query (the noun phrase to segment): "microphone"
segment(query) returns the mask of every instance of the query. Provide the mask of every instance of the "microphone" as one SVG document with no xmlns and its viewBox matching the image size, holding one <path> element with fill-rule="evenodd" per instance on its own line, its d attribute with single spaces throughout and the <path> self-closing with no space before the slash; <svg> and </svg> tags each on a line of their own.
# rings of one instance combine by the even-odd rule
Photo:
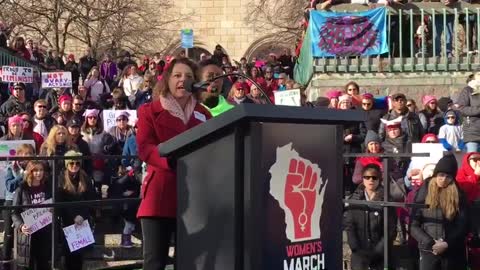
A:
<svg viewBox="0 0 480 270">
<path fill-rule="evenodd" d="M 255 85 L 260 92 L 265 96 L 268 104 L 273 104 L 264 91 L 260 85 L 251 78 L 248 76 L 242 73 L 230 73 L 228 74 L 223 74 L 206 81 L 201 81 L 197 83 L 192 79 L 185 79 L 183 85 L 185 90 L 192 93 L 195 93 L 199 91 L 208 91 L 208 88 L 212 82 L 218 79 L 226 77 L 231 76 L 241 77 L 249 81 L 254 85 Z M 218 89 L 219 92 L 222 89 Z"/>
<path fill-rule="evenodd" d="M 185 79 L 183 84 L 184 88 L 187 92 L 194 93 L 201 91 L 207 91 L 208 86 L 210 85 L 210 81 L 203 81 L 196 83 L 195 82 L 193 79 Z"/>
</svg>

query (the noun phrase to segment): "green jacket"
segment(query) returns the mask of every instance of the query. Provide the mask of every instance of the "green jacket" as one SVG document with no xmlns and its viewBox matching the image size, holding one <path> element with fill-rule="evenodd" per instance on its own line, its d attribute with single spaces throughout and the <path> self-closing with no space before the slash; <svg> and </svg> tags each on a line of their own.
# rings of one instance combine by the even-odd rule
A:
<svg viewBox="0 0 480 270">
<path fill-rule="evenodd" d="M 219 98 L 218 105 L 213 108 L 208 108 L 208 107 L 204 105 L 210 112 L 213 117 L 215 117 L 235 107 L 233 106 L 235 105 L 230 104 L 224 97 L 220 95 L 218 98 Z"/>
</svg>

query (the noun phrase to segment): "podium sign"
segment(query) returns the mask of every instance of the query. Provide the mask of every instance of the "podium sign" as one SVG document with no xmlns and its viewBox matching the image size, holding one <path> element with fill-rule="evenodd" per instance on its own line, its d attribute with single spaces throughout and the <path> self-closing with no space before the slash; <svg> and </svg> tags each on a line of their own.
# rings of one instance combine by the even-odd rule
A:
<svg viewBox="0 0 480 270">
<path fill-rule="evenodd" d="M 342 185 L 338 166 L 341 162 L 341 151 L 336 145 L 336 126 L 289 124 L 269 124 L 260 124 L 262 130 L 260 166 L 258 180 L 265 179 L 265 189 L 261 192 L 264 206 L 263 231 L 263 269 L 288 270 L 304 269 L 308 270 L 335 269 L 341 269 L 342 253 Z"/>
<path fill-rule="evenodd" d="M 301 270 L 342 269 L 342 220 L 343 216 L 342 191 L 342 173 L 343 123 L 364 121 L 365 115 L 358 112 L 325 110 L 293 107 L 244 104 L 174 138 L 160 146 L 160 153 L 177 158 L 177 244 L 176 270 Z"/>
</svg>

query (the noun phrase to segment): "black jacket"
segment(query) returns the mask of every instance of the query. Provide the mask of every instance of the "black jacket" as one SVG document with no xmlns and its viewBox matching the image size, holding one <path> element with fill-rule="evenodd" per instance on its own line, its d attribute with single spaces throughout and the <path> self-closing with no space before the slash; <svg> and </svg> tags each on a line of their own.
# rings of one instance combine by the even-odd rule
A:
<svg viewBox="0 0 480 270">
<path fill-rule="evenodd" d="M 58 181 L 57 202 L 74 202 L 88 200 L 92 200 L 96 199 L 95 192 L 93 186 L 93 180 L 82 170 L 78 173 L 82 173 L 87 181 L 87 187 L 86 191 L 82 193 L 76 194 L 71 193 L 64 189 L 63 187 L 65 180 L 64 171 L 59 174 Z M 79 206 L 75 207 L 74 206 L 66 208 L 59 208 L 59 216 L 61 219 L 63 227 L 68 226 L 74 224 L 74 220 L 77 215 L 81 216 L 86 220 L 91 218 L 93 209 L 86 206 Z M 78 185 L 79 177 L 77 176 L 74 180 L 74 185 Z"/>
<path fill-rule="evenodd" d="M 82 154 L 84 156 L 91 156 L 91 154 L 89 146 L 87 142 L 82 139 L 82 135 L 78 135 L 80 136 L 74 142 L 78 148 L 78 149 Z M 82 168 L 87 172 L 92 172 L 93 170 L 93 164 L 91 159 L 86 159 L 82 161 L 83 164 Z"/>
<path fill-rule="evenodd" d="M 31 235 L 26 235 L 20 232 L 20 227 L 24 224 L 21 213 L 27 209 L 15 209 L 12 213 L 12 220 L 16 230 L 18 230 L 17 237 L 17 260 L 16 262 L 18 266 L 30 267 L 31 237 L 37 237 L 41 234 L 49 234 L 51 226 L 49 225 L 43 228 Z M 13 204 L 14 206 L 23 205 L 28 205 L 32 203 L 30 196 L 30 189 L 24 180 L 17 189 L 14 195 Z M 45 200 L 52 198 L 51 186 L 48 182 L 44 184 L 45 188 Z M 45 243 L 45 248 L 50 248 L 49 243 Z"/>
<path fill-rule="evenodd" d="M 12 95 L 7 101 L 0 106 L 0 123 L 4 124 L 6 126 L 9 117 L 16 115 L 20 113 L 25 112 L 29 113 L 31 116 L 33 113 L 33 109 L 32 105 L 29 101 L 25 101 L 24 103 L 19 102 L 17 98 L 16 97 Z"/>
<path fill-rule="evenodd" d="M 73 61 L 67 61 L 67 62 L 64 69 L 65 71 L 69 71 L 71 72 L 72 80 L 72 84 L 74 85 L 78 85 L 80 76 L 78 64 Z"/>
<path fill-rule="evenodd" d="M 363 259 L 371 260 L 380 259 L 383 255 L 384 244 L 383 221 L 383 208 L 379 207 L 359 205 L 350 205 L 345 209 L 344 218 L 344 226 L 348 239 L 348 243 L 352 251 L 357 256 L 352 256 L 352 269 L 359 269 L 358 265 L 360 262 L 353 259 L 360 257 Z M 388 244 L 392 245 L 395 234 L 396 220 L 395 211 L 390 210 L 389 213 L 388 223 L 391 242 Z M 365 187 L 360 184 L 352 195 L 350 199 L 355 200 L 366 200 L 365 193 Z M 379 185 L 377 195 L 372 201 L 383 201 L 383 187 Z"/>
<path fill-rule="evenodd" d="M 84 78 L 82 79 L 85 80 L 92 67 L 97 65 L 97 62 L 95 58 L 88 56 L 84 56 L 80 58 L 78 66 L 80 75 Z"/>
<path fill-rule="evenodd" d="M 371 130 L 377 132 L 378 132 L 380 125 L 380 120 L 384 114 L 386 112 L 383 110 L 372 109 L 372 110 L 367 111 L 363 111 L 367 114 L 367 121 L 364 122 L 365 127 L 367 130 Z"/>
<path fill-rule="evenodd" d="M 417 209 L 413 209 L 411 216 L 411 226 L 410 231 L 412 236 L 417 240 L 419 249 L 422 250 L 431 250 L 434 243 L 434 240 L 442 238 L 447 242 L 448 248 L 444 256 L 454 259 L 460 259 L 465 256 L 465 241 L 467 226 L 467 219 L 466 198 L 463 192 L 454 181 L 453 185 L 457 185 L 459 192 L 459 211 L 453 220 L 447 220 L 440 209 L 432 209 L 425 208 Z M 428 187 L 431 179 L 427 179 L 418 191 L 415 198 L 415 203 L 424 204 L 428 193 Z"/>
<path fill-rule="evenodd" d="M 464 142 L 480 142 L 480 93 L 474 93 L 474 89 L 468 86 L 460 92 L 457 99 L 457 103 L 459 106 L 459 110 L 464 117 L 463 124 Z"/>
</svg>

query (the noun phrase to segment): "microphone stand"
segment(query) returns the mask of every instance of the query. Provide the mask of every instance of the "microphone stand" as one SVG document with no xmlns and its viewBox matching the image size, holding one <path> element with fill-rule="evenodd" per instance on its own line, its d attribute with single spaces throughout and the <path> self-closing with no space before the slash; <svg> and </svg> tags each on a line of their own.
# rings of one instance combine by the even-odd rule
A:
<svg viewBox="0 0 480 270">
<path fill-rule="evenodd" d="M 268 104 L 273 104 L 268 96 L 258 83 L 257 83 L 250 77 L 249 76 L 242 73 L 227 73 L 229 74 L 224 74 L 220 75 L 206 81 L 210 83 L 218 79 L 230 76 L 234 76 L 241 77 L 249 81 L 254 85 L 255 85 L 260 92 L 266 97 Z"/>
</svg>

